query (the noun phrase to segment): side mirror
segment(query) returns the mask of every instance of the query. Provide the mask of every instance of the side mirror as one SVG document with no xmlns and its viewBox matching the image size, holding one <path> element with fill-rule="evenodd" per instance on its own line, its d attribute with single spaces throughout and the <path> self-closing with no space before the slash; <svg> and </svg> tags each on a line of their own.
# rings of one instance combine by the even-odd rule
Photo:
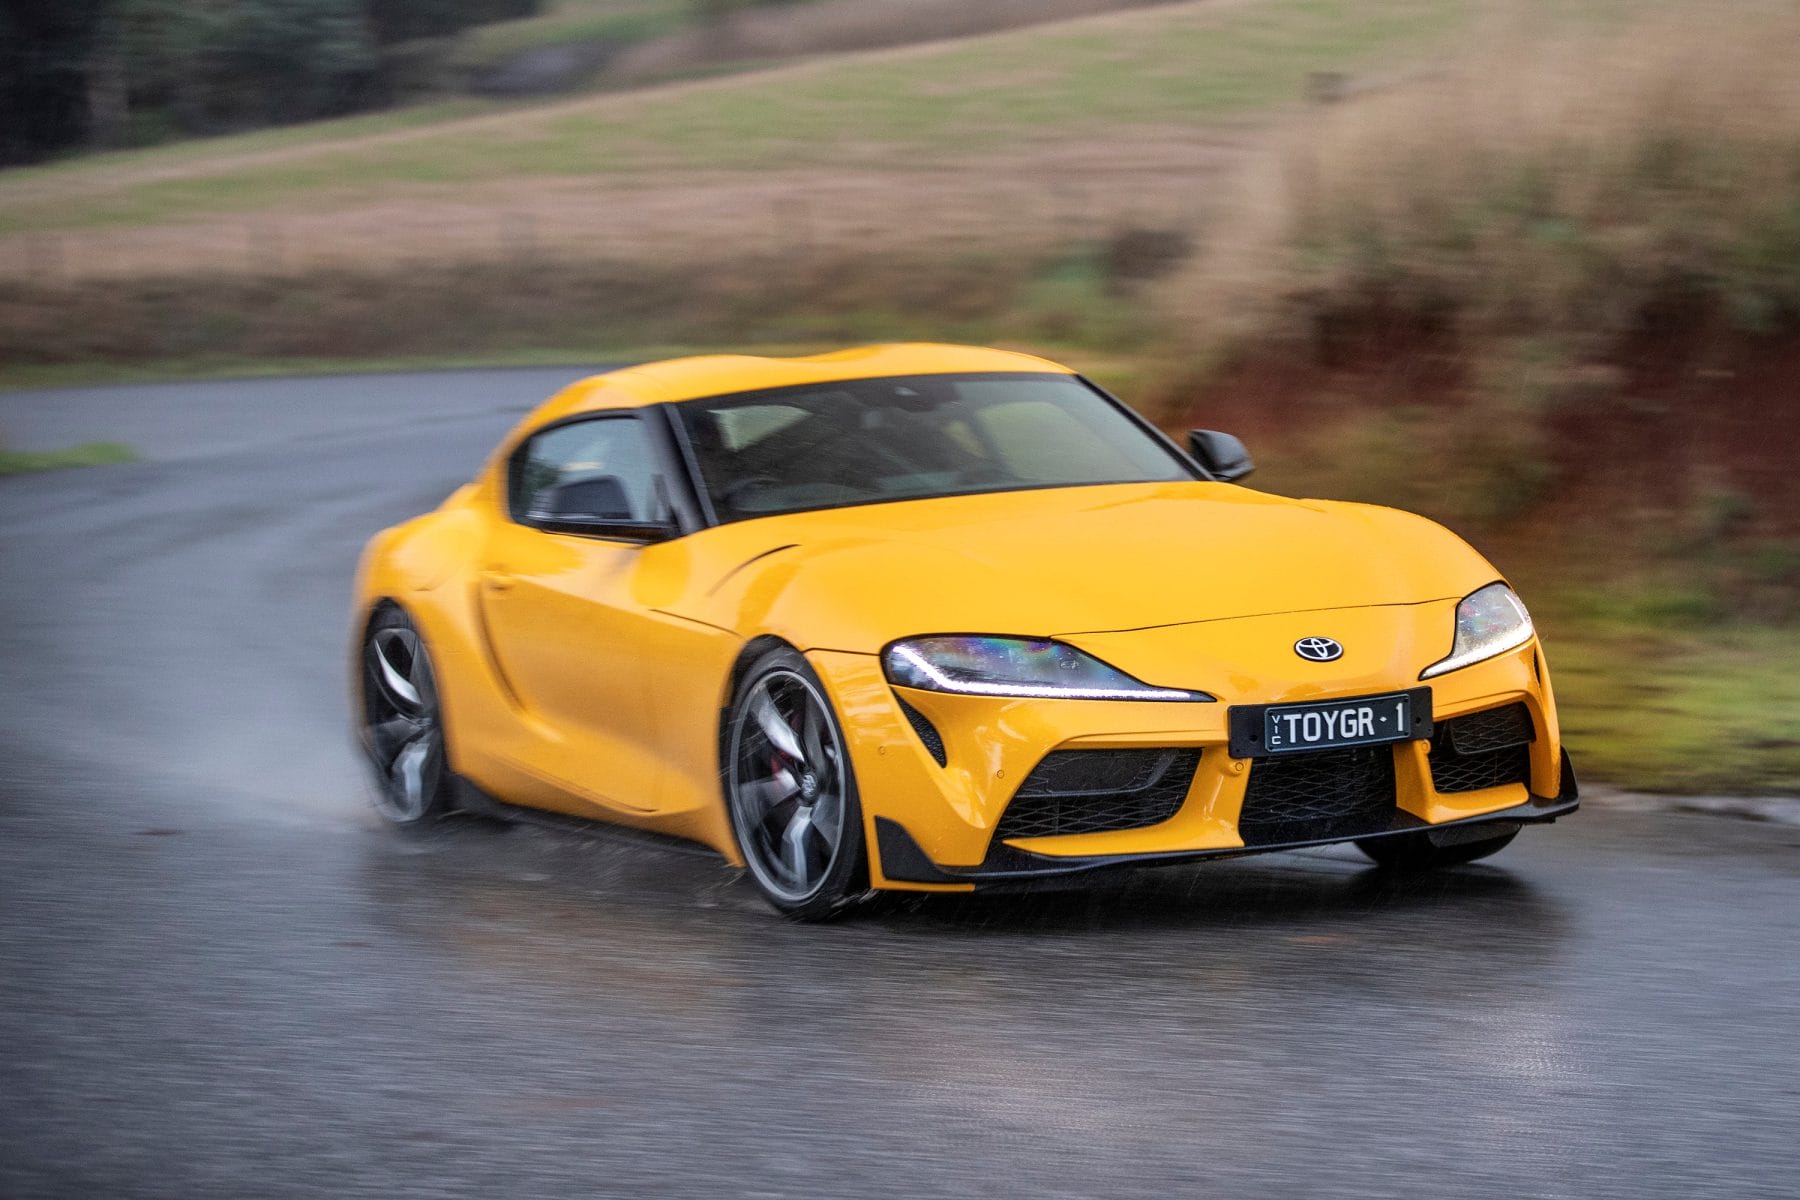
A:
<svg viewBox="0 0 1800 1200">
<path fill-rule="evenodd" d="M 1254 471 L 1255 465 L 1246 447 L 1240 439 L 1228 433 L 1210 430 L 1192 430 L 1189 434 L 1189 445 L 1193 456 L 1208 476 L 1217 481 L 1233 482 L 1248 476 Z"/>
<path fill-rule="evenodd" d="M 615 476 L 605 475 L 547 487 L 535 497 L 527 514 L 527 521 L 548 532 L 647 543 L 669 540 L 679 532 L 671 522 L 637 520 L 631 516 L 629 498 L 623 483 Z"/>
</svg>

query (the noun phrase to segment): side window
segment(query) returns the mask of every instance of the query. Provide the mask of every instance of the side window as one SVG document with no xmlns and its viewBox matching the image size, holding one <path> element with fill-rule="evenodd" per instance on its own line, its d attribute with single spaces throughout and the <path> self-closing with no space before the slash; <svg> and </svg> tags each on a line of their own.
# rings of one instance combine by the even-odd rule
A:
<svg viewBox="0 0 1800 1200">
<path fill-rule="evenodd" d="M 656 520 L 665 516 L 668 507 L 655 446 L 642 420 L 635 417 L 605 417 L 558 426 L 530 438 L 512 457 L 509 474 L 509 508 L 513 519 L 528 524 L 554 500 L 556 490 L 572 484 L 584 484 L 583 498 L 595 515 L 621 520 Z"/>
</svg>

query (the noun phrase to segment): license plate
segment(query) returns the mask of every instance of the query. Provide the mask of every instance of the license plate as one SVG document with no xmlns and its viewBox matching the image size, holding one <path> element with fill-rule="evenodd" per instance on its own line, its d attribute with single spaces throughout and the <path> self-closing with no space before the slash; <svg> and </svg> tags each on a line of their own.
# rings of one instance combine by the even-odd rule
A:
<svg viewBox="0 0 1800 1200">
<path fill-rule="evenodd" d="M 1431 689 L 1420 688 L 1392 693 L 1327 701 L 1259 706 L 1237 706 L 1229 709 L 1230 751 L 1233 758 L 1262 757 L 1304 751 L 1378 745 L 1431 737 L 1432 731 Z"/>
</svg>

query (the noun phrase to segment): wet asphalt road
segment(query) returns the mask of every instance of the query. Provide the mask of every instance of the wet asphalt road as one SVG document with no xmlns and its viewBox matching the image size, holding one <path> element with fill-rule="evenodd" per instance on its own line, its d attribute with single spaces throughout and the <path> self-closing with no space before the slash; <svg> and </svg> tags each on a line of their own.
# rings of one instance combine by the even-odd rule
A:
<svg viewBox="0 0 1800 1200">
<path fill-rule="evenodd" d="M 21 446 L 119 436 L 148 462 L 0 482 L 0 1197 L 471 1196 L 1320 1196 L 1793 1197 L 1800 1184 L 1800 827 L 1599 808 L 1522 838 L 1492 863 L 1409 883 L 1380 879 L 1350 851 L 1284 855 L 1118 878 L 1073 895 L 919 901 L 833 928 L 784 925 L 715 857 L 624 838 L 458 819 L 419 835 L 387 830 L 372 816 L 348 735 L 343 672 L 348 574 L 365 535 L 446 495 L 523 408 L 575 372 L 516 371 L 0 396 L 0 435 Z"/>
</svg>

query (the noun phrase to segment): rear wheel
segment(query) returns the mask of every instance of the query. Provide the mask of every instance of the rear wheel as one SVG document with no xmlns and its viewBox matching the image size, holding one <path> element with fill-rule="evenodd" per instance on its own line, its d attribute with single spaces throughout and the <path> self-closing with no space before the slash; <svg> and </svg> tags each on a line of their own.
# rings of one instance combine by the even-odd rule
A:
<svg viewBox="0 0 1800 1200">
<path fill-rule="evenodd" d="M 726 725 L 726 796 L 734 834 L 755 886 L 776 910 L 796 919 L 821 920 L 837 915 L 868 889 L 859 797 L 840 727 L 819 680 L 800 653 L 784 648 L 766 653 L 746 671 L 734 695 Z"/>
<path fill-rule="evenodd" d="M 1464 864 L 1487 857 L 1503 849 L 1517 836 L 1518 828 L 1514 827 L 1495 836 L 1439 845 L 1430 831 L 1425 831 L 1360 840 L 1356 844 L 1363 853 L 1383 868 L 1402 871 L 1421 871 Z"/>
<path fill-rule="evenodd" d="M 395 607 L 380 611 L 370 622 L 362 653 L 362 744 L 375 775 L 377 809 L 395 824 L 410 825 L 444 813 L 451 807 L 452 776 L 447 767 L 442 723 L 434 674 L 424 641 L 408 617 Z"/>
</svg>

